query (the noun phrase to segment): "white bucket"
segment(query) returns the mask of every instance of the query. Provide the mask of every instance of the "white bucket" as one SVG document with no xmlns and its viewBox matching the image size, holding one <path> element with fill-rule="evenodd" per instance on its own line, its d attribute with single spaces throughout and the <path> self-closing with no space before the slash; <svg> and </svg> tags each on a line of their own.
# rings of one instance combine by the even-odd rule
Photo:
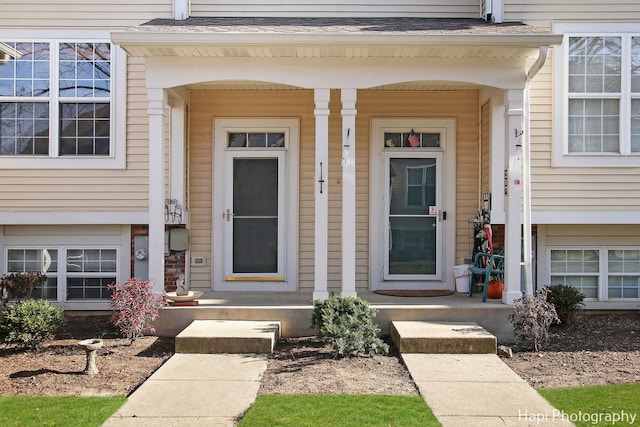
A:
<svg viewBox="0 0 640 427">
<path fill-rule="evenodd" d="M 471 273 L 470 271 L 471 265 L 464 264 L 462 265 L 454 265 L 453 270 L 454 276 L 456 280 L 456 288 L 457 292 L 462 293 L 469 293 L 469 285 Z"/>
</svg>

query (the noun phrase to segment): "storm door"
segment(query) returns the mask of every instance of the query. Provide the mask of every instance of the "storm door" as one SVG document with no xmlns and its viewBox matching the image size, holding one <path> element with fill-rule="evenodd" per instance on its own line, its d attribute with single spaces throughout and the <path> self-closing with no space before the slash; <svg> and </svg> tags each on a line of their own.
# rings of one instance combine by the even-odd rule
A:
<svg viewBox="0 0 640 427">
<path fill-rule="evenodd" d="M 384 205 L 383 233 L 384 244 L 384 280 L 435 280 L 441 277 L 442 218 L 443 214 L 441 195 L 442 155 L 439 149 L 439 133 L 416 133 L 412 132 L 402 133 L 385 133 L 386 144 L 382 154 L 385 180 L 383 189 L 384 193 Z"/>
</svg>

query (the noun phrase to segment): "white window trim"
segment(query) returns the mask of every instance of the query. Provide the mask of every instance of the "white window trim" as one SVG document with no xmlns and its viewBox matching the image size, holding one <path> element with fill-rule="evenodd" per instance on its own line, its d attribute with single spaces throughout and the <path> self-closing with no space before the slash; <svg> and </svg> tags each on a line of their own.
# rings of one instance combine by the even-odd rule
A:
<svg viewBox="0 0 640 427">
<path fill-rule="evenodd" d="M 0 156 L 0 168 L 7 169 L 122 169 L 126 168 L 126 98 L 127 76 L 127 53 L 117 45 L 111 44 L 111 66 L 110 133 L 110 155 L 97 157 L 91 156 L 56 156 L 58 143 L 59 118 L 54 121 L 54 126 L 50 128 L 50 152 L 48 156 Z M 34 34 L 32 39 L 27 35 L 0 33 L 4 40 L 19 42 L 32 42 L 49 43 L 53 51 L 57 47 L 57 43 L 65 41 L 101 43 L 110 43 L 110 39 L 102 31 L 94 37 L 85 32 L 57 33 L 55 38 Z M 54 59 L 58 56 L 52 55 L 50 67 L 51 79 L 58 77 L 58 65 Z M 50 110 L 58 105 L 58 95 L 49 98 Z"/>
<path fill-rule="evenodd" d="M 70 249 L 117 249 L 117 269 L 116 278 L 117 282 L 122 283 L 131 277 L 131 234 L 130 227 L 97 227 L 92 230 L 88 228 L 68 227 L 69 234 L 60 234 L 50 235 L 30 233 L 31 229 L 35 232 L 46 229 L 46 226 L 30 227 L 18 227 L 23 232 L 7 234 L 0 230 L 0 271 L 4 274 L 7 268 L 7 254 L 9 249 L 57 249 L 60 262 L 64 264 L 66 260 L 61 252 Z M 61 278 L 63 273 L 58 272 L 58 300 L 51 302 L 66 310 L 107 310 L 109 304 L 109 300 L 65 300 L 65 291 L 64 282 Z M 108 234 L 101 234 L 101 229 L 108 232 Z M 64 278 L 66 282 L 66 272 Z"/>
<path fill-rule="evenodd" d="M 622 37 L 623 47 L 623 69 L 629 69 L 630 41 L 631 36 L 640 36 L 640 28 L 635 24 L 626 23 L 622 24 L 602 23 L 554 23 L 554 33 L 564 33 L 564 39 L 562 45 L 554 49 L 553 74 L 553 104 L 554 114 L 552 154 L 552 166 L 557 167 L 636 167 L 640 166 L 640 153 L 630 153 L 630 81 L 628 73 L 622 75 L 622 98 L 620 112 L 620 143 L 621 153 L 603 154 L 578 153 L 568 154 L 568 37 L 573 36 L 585 37 L 592 36 L 603 36 Z"/>
</svg>

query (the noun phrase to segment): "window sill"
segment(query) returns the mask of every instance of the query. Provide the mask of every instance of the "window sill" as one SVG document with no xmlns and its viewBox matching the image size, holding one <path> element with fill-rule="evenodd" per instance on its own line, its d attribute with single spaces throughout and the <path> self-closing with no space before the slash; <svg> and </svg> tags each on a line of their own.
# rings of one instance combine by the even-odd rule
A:
<svg viewBox="0 0 640 427">
<path fill-rule="evenodd" d="M 636 154 L 630 155 L 616 155 L 616 154 L 604 156 L 605 155 L 560 155 L 554 154 L 552 165 L 554 167 L 599 167 L 603 168 L 612 167 L 640 167 L 640 155 Z"/>
</svg>

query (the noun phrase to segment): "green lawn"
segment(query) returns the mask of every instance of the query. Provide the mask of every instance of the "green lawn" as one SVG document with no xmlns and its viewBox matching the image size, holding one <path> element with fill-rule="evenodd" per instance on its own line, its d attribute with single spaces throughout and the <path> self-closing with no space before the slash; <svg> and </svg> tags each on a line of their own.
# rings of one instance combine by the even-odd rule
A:
<svg viewBox="0 0 640 427">
<path fill-rule="evenodd" d="M 374 427 L 378 426 L 383 427 L 418 427 L 441 426 L 421 396 L 358 395 L 261 395 L 239 423 L 239 427 L 266 426 L 274 427 L 283 426 L 290 426 L 301 427 L 307 426 Z"/>
<path fill-rule="evenodd" d="M 610 385 L 587 387 L 563 388 L 540 390 L 539 393 L 561 412 L 557 415 L 565 417 L 578 426 L 640 426 L 640 383 Z"/>
<path fill-rule="evenodd" d="M 90 397 L 16 396 L 0 396 L 0 425 L 6 427 L 58 426 L 91 427 L 98 427 L 126 401 L 126 397 Z"/>
</svg>

